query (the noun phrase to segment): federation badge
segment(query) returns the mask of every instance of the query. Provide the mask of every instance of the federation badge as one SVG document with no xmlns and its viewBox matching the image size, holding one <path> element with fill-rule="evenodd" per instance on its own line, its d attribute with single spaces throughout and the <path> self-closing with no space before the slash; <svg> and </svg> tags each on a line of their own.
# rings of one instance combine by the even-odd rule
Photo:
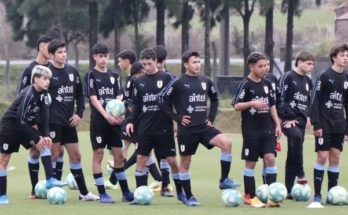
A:
<svg viewBox="0 0 348 215">
<path fill-rule="evenodd" d="M 161 80 L 157 81 L 157 86 L 158 88 L 162 88 L 163 84 L 163 82 L 164 81 Z"/>
<path fill-rule="evenodd" d="M 245 156 L 248 156 L 249 154 L 249 149 L 247 148 L 245 148 L 244 152 Z"/>
<path fill-rule="evenodd" d="M 348 82 L 346 80 L 344 83 L 344 89 L 347 89 L 348 87 Z"/>
<path fill-rule="evenodd" d="M 318 143 L 319 145 L 323 145 L 324 141 L 325 140 L 321 137 L 318 138 Z"/>
<path fill-rule="evenodd" d="M 267 95 L 269 92 L 268 86 L 264 86 L 264 90 Z"/>
<path fill-rule="evenodd" d="M 310 85 L 306 84 L 306 90 L 309 91 L 309 86 Z"/>
<path fill-rule="evenodd" d="M 205 90 L 206 90 L 207 87 L 205 82 L 202 82 L 201 85 L 202 85 L 202 89 Z"/>
<path fill-rule="evenodd" d="M 72 83 L 74 80 L 74 75 L 73 74 L 69 74 L 69 79 Z"/>
<path fill-rule="evenodd" d="M 274 83 L 272 83 L 272 88 L 275 92 L 276 88 L 276 84 Z"/>
<path fill-rule="evenodd" d="M 185 145 L 180 145 L 180 151 L 183 152 L 185 151 Z"/>
<path fill-rule="evenodd" d="M 110 77 L 111 84 L 114 84 L 115 82 L 115 78 L 114 77 Z"/>
<path fill-rule="evenodd" d="M 97 136 L 96 139 L 97 143 L 100 144 L 102 143 L 102 138 L 99 136 Z"/>
<path fill-rule="evenodd" d="M 55 138 L 56 134 L 55 130 L 54 132 L 53 130 L 51 133 L 50 131 L 50 136 L 52 139 Z"/>
<path fill-rule="evenodd" d="M 3 143 L 3 149 L 4 151 L 8 150 L 9 144 L 7 143 Z"/>
<path fill-rule="evenodd" d="M 130 88 L 131 81 L 128 81 L 127 84 L 127 88 Z"/>
</svg>

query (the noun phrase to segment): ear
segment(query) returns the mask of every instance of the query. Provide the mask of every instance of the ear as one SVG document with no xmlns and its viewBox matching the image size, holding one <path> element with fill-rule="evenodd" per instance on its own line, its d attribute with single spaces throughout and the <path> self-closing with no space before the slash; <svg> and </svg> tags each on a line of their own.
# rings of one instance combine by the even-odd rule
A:
<svg viewBox="0 0 348 215">
<path fill-rule="evenodd" d="M 188 67 L 188 63 L 184 63 L 183 65 L 185 68 L 186 70 Z"/>
</svg>

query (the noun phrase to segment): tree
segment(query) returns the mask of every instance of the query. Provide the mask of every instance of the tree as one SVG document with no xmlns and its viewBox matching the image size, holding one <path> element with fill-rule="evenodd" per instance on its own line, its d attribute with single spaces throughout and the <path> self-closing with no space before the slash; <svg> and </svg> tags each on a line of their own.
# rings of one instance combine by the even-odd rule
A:
<svg viewBox="0 0 348 215">
<path fill-rule="evenodd" d="M 265 15 L 265 41 L 264 52 L 269 56 L 271 65 L 270 67 L 270 71 L 273 71 L 274 59 L 273 48 L 274 50 L 273 30 L 273 18 L 274 4 L 274 0 L 260 0 L 261 12 L 262 15 Z"/>
<path fill-rule="evenodd" d="M 98 4 L 96 0 L 88 0 L 89 18 L 89 62 L 89 67 L 90 69 L 94 68 L 95 64 L 95 61 L 93 55 L 93 47 L 98 41 Z"/>
<path fill-rule="evenodd" d="M 153 0 L 155 1 L 156 13 L 156 45 L 165 45 L 165 16 L 166 4 L 166 0 Z"/>
<path fill-rule="evenodd" d="M 229 12 L 230 2 L 229 0 L 223 0 L 223 3 L 221 13 L 220 34 L 220 66 L 221 74 L 225 76 L 229 75 L 228 74 L 229 68 L 229 45 L 230 43 L 229 38 L 230 32 L 229 28 L 230 24 L 229 20 L 230 20 Z"/>
</svg>

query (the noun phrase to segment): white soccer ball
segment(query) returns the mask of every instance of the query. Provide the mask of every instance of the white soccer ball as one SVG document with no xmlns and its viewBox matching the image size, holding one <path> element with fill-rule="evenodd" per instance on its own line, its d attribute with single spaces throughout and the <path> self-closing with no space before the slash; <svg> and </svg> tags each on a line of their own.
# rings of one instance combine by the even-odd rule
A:
<svg viewBox="0 0 348 215">
<path fill-rule="evenodd" d="M 53 187 L 48 191 L 47 196 L 48 202 L 51 204 L 64 204 L 67 200 L 67 193 L 63 188 L 57 187 Z"/>
<path fill-rule="evenodd" d="M 269 199 L 273 202 L 278 203 L 283 201 L 287 196 L 287 191 L 286 187 L 282 184 L 278 182 L 276 182 L 269 185 L 268 190 L 268 199 Z"/>
<path fill-rule="evenodd" d="M 147 186 L 141 186 L 137 188 L 134 193 L 134 198 L 137 203 L 141 205 L 150 205 L 152 202 L 154 197 L 154 193 L 153 193 L 152 189 L 151 189 Z"/>
<path fill-rule="evenodd" d="M 267 184 L 263 184 L 259 186 L 256 190 L 256 195 L 259 199 L 261 202 L 266 203 L 267 203 L 268 187 L 268 185 Z"/>
<path fill-rule="evenodd" d="M 242 196 L 240 192 L 236 190 L 232 189 L 227 189 L 225 190 L 224 190 L 221 196 L 222 203 L 226 206 L 231 207 L 235 207 L 239 206 L 242 198 Z"/>
<path fill-rule="evenodd" d="M 347 205 L 348 203 L 347 192 L 345 188 L 340 186 L 335 186 L 330 189 L 328 193 L 328 201 L 330 204 L 337 205 Z"/>
<path fill-rule="evenodd" d="M 74 190 L 78 189 L 78 186 L 72 173 L 69 173 L 66 178 L 67 187 L 70 189 Z"/>
<path fill-rule="evenodd" d="M 125 114 L 125 106 L 123 102 L 119 100 L 115 99 L 111 99 L 107 104 L 105 109 L 106 111 L 107 112 L 113 116 L 121 116 Z"/>
<path fill-rule="evenodd" d="M 305 202 L 309 200 L 311 195 L 311 189 L 308 184 L 295 184 L 292 189 L 291 191 L 291 195 L 294 200 L 299 201 L 303 201 Z"/>
<path fill-rule="evenodd" d="M 47 198 L 46 180 L 40 180 L 35 186 L 35 194 L 38 198 L 43 199 Z"/>
</svg>

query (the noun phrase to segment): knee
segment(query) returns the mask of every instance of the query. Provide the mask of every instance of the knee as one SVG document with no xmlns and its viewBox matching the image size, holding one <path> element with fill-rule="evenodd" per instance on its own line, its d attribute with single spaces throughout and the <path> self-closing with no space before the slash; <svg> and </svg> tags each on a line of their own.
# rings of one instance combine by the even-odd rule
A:
<svg viewBox="0 0 348 215">
<path fill-rule="evenodd" d="M 224 152 L 231 152 L 232 148 L 232 145 L 231 141 L 228 140 L 228 139 L 224 139 L 226 140 L 221 141 L 221 150 Z"/>
<path fill-rule="evenodd" d="M 40 152 L 34 147 L 32 147 L 29 152 L 29 156 L 34 159 L 39 159 L 40 157 Z"/>
</svg>

